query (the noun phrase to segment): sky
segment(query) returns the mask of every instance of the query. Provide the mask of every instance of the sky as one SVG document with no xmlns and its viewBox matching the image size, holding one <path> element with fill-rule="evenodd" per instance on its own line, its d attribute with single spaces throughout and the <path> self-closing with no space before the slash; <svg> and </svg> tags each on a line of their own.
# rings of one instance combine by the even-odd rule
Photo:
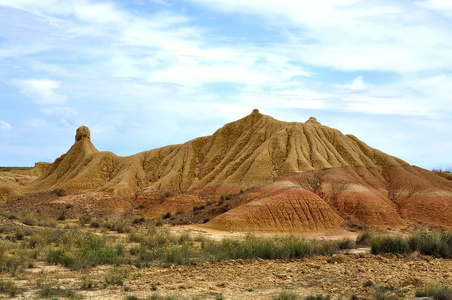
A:
<svg viewBox="0 0 452 300">
<path fill-rule="evenodd" d="M 370 146 L 425 169 L 452 168 L 452 1 L 448 0 L 321 0 L 182 0 L 178 1 L 166 0 L 0 0 L 0 166 L 33 166 L 35 162 L 52 162 L 72 146 L 76 128 L 85 124 L 91 131 L 91 140 L 98 149 L 125 156 L 171 144 L 179 144 L 200 136 L 210 135 L 225 124 L 247 116 L 254 108 L 279 120 L 304 122 L 313 116 L 322 124 L 356 136 Z"/>
</svg>

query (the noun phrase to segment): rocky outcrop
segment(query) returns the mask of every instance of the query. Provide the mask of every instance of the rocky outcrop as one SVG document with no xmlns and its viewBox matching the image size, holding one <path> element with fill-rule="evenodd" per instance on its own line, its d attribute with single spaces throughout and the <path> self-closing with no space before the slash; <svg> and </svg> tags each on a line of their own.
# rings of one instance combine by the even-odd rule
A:
<svg viewBox="0 0 452 300">
<path fill-rule="evenodd" d="M 256 108 L 251 114 L 239 120 L 225 125 L 210 136 L 201 137 L 180 145 L 174 145 L 143 152 L 127 157 L 119 157 L 110 152 L 99 152 L 92 143 L 89 129 L 84 126 L 77 129 L 74 144 L 68 152 L 59 158 L 35 181 L 25 187 L 22 191 L 33 191 L 58 188 L 104 192 L 117 197 L 133 195 L 137 192 L 165 190 L 188 191 L 195 194 L 207 189 L 222 192 L 226 191 L 250 193 L 259 188 L 259 198 L 250 197 L 251 201 L 210 221 L 209 225 L 217 228 L 273 230 L 324 230 L 337 228 L 343 222 L 343 218 L 351 218 L 381 228 L 403 227 L 410 220 L 452 227 L 450 212 L 452 208 L 452 182 L 429 171 L 412 166 L 402 160 L 370 147 L 359 139 L 323 125 L 313 118 L 304 123 L 279 121 L 262 114 Z M 293 185 L 290 189 L 284 188 L 274 191 L 278 184 L 285 186 L 288 181 Z"/>
<path fill-rule="evenodd" d="M 298 186 L 292 183 L 284 182 L 278 182 L 278 184 L 261 189 L 257 192 L 256 199 L 220 215 L 208 223 L 207 226 L 224 230 L 241 231 L 280 231 L 293 232 L 326 231 L 338 229 L 343 225 L 344 221 L 330 206 L 317 195 Z"/>
</svg>

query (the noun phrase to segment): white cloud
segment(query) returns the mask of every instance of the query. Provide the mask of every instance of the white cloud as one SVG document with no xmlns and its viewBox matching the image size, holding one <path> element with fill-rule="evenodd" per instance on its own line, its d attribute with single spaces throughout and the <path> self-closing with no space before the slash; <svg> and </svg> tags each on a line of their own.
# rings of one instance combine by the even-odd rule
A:
<svg viewBox="0 0 452 300">
<path fill-rule="evenodd" d="M 60 87 L 60 82 L 52 80 L 46 79 L 34 79 L 22 80 L 16 79 L 11 81 L 12 84 L 21 88 L 20 92 L 34 102 L 41 105 L 49 105 L 64 104 L 68 99 L 66 95 L 59 94 L 54 91 Z"/>
<path fill-rule="evenodd" d="M 77 111 L 70 107 L 62 107 L 58 106 L 56 107 L 48 107 L 41 110 L 43 116 L 50 120 L 55 121 L 62 125 L 67 127 L 70 126 L 77 126 L 78 116 L 79 116 Z"/>
<path fill-rule="evenodd" d="M 8 131 L 12 129 L 12 126 L 10 124 L 3 120 L 0 120 L 0 129 L 3 131 Z"/>
<path fill-rule="evenodd" d="M 428 0 L 424 1 L 420 1 L 415 3 L 419 5 L 436 11 L 444 14 L 447 16 L 452 17 L 452 2 L 448 0 Z"/>
<path fill-rule="evenodd" d="M 23 74 L 35 79 L 12 81 L 21 93 L 43 107 L 38 107 L 32 119 L 43 126 L 67 127 L 83 121 L 95 128 L 106 128 L 102 133 L 103 142 L 110 140 L 112 152 L 118 147 L 116 136 L 122 134 L 131 148 L 137 142 L 146 150 L 156 143 L 160 146 L 205 134 L 206 122 L 213 131 L 226 122 L 250 113 L 253 108 L 259 108 L 262 112 L 286 108 L 294 111 L 309 110 L 373 115 L 382 118 L 388 115 L 419 116 L 436 119 L 451 115 L 452 31 L 447 19 L 437 14 L 448 11 L 447 2 L 435 0 L 413 3 L 409 1 L 309 0 L 303 1 L 281 0 L 186 0 L 199 7 L 195 9 L 185 9 L 186 3 L 157 0 L 140 0 L 138 5 L 148 5 L 149 1 L 161 4 L 159 12 L 146 7 L 138 13 L 125 2 L 78 0 L 0 0 L 0 15 L 3 4 L 10 7 L 6 16 L 20 21 L 0 20 L 0 35 L 6 39 L 0 50 L 0 65 L 6 62 L 9 67 L 0 69 L 0 78 L 23 78 Z M 249 28 L 235 28 L 234 20 L 239 16 Z M 379 83 L 375 77 L 391 76 Z M 161 128 L 168 133 L 162 139 Z M 206 6 L 214 12 L 205 13 Z"/>
<path fill-rule="evenodd" d="M 289 27 L 299 29 L 287 32 L 288 36 L 291 40 L 291 45 L 281 46 L 292 50 L 290 55 L 306 63 L 319 66 L 331 67 L 342 70 L 374 70 L 404 73 L 442 69 L 452 70 L 452 35 L 449 29 L 450 24 L 444 23 L 427 14 L 417 6 L 402 2 L 345 0 L 317 1 L 292 1 L 288 0 L 278 1 L 265 0 L 257 1 L 223 0 L 212 1 L 208 0 L 191 0 L 218 11 L 259 16 L 276 27 Z"/>
<path fill-rule="evenodd" d="M 352 90 L 364 90 L 370 87 L 363 81 L 363 76 L 357 76 L 350 84 L 342 85 L 336 85 L 336 87 L 349 89 Z"/>
<path fill-rule="evenodd" d="M 152 2 L 162 5 L 169 6 L 171 5 L 167 2 L 163 0 L 150 0 L 148 1 Z"/>
</svg>

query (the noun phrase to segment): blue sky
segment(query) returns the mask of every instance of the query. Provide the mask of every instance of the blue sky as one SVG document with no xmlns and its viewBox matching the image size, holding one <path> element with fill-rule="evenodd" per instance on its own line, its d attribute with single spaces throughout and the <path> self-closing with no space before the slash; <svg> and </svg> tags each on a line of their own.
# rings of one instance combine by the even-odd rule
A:
<svg viewBox="0 0 452 300">
<path fill-rule="evenodd" d="M 93 143 L 100 151 L 110 151 L 123 156 L 211 134 L 224 124 L 248 115 L 255 108 L 280 120 L 304 122 L 312 115 L 323 124 L 356 136 L 371 146 L 427 169 L 452 168 L 452 2 L 448 0 L 391 1 L 327 0 L 278 0 L 197 0 L 175 1 L 167 0 L 105 1 L 79 0 L 0 0 L 0 166 L 30 166 L 39 161 L 52 162 L 74 143 L 75 128 L 86 124 L 91 130 Z"/>
</svg>

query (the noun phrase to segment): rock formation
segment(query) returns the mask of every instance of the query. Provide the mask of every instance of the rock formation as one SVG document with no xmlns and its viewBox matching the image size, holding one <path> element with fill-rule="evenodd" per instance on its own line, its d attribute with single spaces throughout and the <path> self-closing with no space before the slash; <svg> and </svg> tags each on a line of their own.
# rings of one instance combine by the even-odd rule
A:
<svg viewBox="0 0 452 300">
<path fill-rule="evenodd" d="M 99 152 L 91 142 L 89 129 L 84 126 L 77 129 L 75 143 L 68 152 L 60 157 L 35 181 L 25 186 L 23 192 L 60 188 L 71 190 L 86 190 L 110 193 L 116 197 L 122 197 L 140 192 L 164 190 L 198 192 L 209 189 L 221 192 L 228 191 L 232 193 L 242 191 L 252 195 L 250 202 L 220 215 L 209 222 L 208 226 L 225 229 L 310 231 L 335 229 L 341 226 L 344 218 L 352 218 L 371 225 L 384 228 L 403 227 L 410 220 L 452 227 L 452 182 L 426 170 L 410 165 L 402 160 L 370 147 L 352 135 L 344 135 L 339 131 L 320 124 L 314 117 L 304 123 L 279 121 L 262 114 L 256 108 L 251 114 L 239 120 L 225 125 L 210 136 L 197 138 L 180 145 L 173 145 L 139 153 L 128 157 L 119 157 L 110 152 Z"/>
</svg>

